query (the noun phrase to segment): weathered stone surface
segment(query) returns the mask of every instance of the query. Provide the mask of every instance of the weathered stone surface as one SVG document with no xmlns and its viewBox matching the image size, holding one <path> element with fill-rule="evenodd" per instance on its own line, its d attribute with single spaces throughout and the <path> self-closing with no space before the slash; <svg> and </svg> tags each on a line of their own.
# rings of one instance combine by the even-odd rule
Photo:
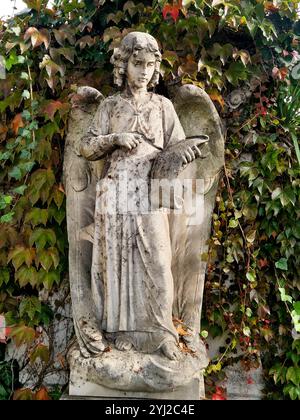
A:
<svg viewBox="0 0 300 420">
<path fill-rule="evenodd" d="M 80 377 L 78 378 L 74 372 L 70 380 L 69 394 L 73 400 L 77 397 L 81 397 L 101 399 L 136 399 L 165 400 L 195 400 L 204 399 L 204 381 L 201 374 L 199 378 L 195 378 L 190 381 L 190 383 L 184 386 L 180 386 L 173 390 L 170 389 L 166 391 L 156 392 L 140 392 L 124 391 L 108 388 L 91 382 L 85 381 Z M 63 399 L 69 399 L 67 396 Z"/>
<path fill-rule="evenodd" d="M 70 280 L 75 327 L 79 348 L 70 352 L 71 377 L 78 391 L 81 376 L 84 384 L 92 383 L 122 392 L 142 392 L 151 393 L 166 392 L 190 385 L 191 378 L 197 377 L 208 361 L 199 337 L 202 297 L 206 264 L 201 260 L 201 254 L 206 252 L 218 178 L 224 159 L 224 143 L 219 117 L 209 97 L 201 90 L 192 86 L 184 86 L 179 90 L 175 100 L 176 113 L 171 100 L 147 91 L 147 87 L 154 86 L 158 81 L 161 56 L 155 39 L 148 34 L 135 32 L 127 35 L 113 55 L 115 81 L 124 91 L 106 99 L 97 91 L 88 87 L 82 88 L 70 121 L 65 163 L 65 179 L 67 198 L 68 231 L 70 246 Z M 166 180 L 181 181 L 185 193 L 178 198 L 174 191 L 173 204 L 158 200 L 152 207 L 152 196 L 154 181 Z M 193 188 L 193 182 L 201 181 L 202 188 Z M 189 196 L 185 180 L 192 181 Z M 192 205 L 194 200 L 201 203 L 201 209 Z M 105 351 L 111 341 L 112 352 Z M 194 350 L 194 355 L 181 349 Z M 180 211 L 170 212 L 171 207 Z M 178 332 L 180 331 L 181 351 Z M 100 104 L 96 113 L 96 103 Z"/>
<path fill-rule="evenodd" d="M 81 356 L 78 346 L 70 351 L 69 361 L 71 369 L 70 386 L 70 395 L 109 396 L 116 395 L 110 390 L 116 390 L 126 392 L 129 397 L 128 392 L 135 393 L 156 393 L 148 398 L 153 398 L 160 393 L 173 392 L 181 387 L 180 393 L 185 387 L 193 389 L 193 396 L 199 398 L 199 382 L 201 377 L 201 372 L 207 365 L 208 361 L 205 349 L 197 356 L 187 353 L 182 353 L 180 360 L 172 361 L 158 353 L 152 354 L 145 354 L 132 350 L 125 352 L 113 349 L 95 358 L 86 359 Z M 90 383 L 101 385 L 108 391 L 103 395 L 104 390 L 100 387 L 94 386 L 92 395 Z M 197 391 L 195 391 L 195 380 L 197 380 Z M 203 395 L 203 383 L 201 392 Z M 84 394 L 80 393 L 84 390 Z"/>
<path fill-rule="evenodd" d="M 227 379 L 226 382 L 227 398 L 230 400 L 262 400 L 264 395 L 263 390 L 265 386 L 263 376 L 262 367 L 245 371 L 241 365 L 241 363 L 238 363 L 232 366 L 226 367 L 225 371 Z"/>
</svg>

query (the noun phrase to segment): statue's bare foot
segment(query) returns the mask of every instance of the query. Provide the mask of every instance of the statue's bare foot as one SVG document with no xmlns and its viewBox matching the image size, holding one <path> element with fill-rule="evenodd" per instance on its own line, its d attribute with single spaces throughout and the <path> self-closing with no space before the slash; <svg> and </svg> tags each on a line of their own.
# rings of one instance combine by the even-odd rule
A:
<svg viewBox="0 0 300 420">
<path fill-rule="evenodd" d="M 133 346 L 131 342 L 127 337 L 123 336 L 120 336 L 116 338 L 115 342 L 115 346 L 118 350 L 123 351 L 129 351 Z"/>
<path fill-rule="evenodd" d="M 181 355 L 180 350 L 175 343 L 170 341 L 171 342 L 167 342 L 162 345 L 161 350 L 165 356 L 169 358 L 171 360 L 179 360 Z"/>
<path fill-rule="evenodd" d="M 86 321 L 85 319 L 81 319 L 79 325 L 81 328 L 81 330 L 85 337 L 85 339 L 88 343 L 88 347 L 92 350 L 96 352 L 100 351 L 100 352 L 104 351 L 107 346 L 104 338 L 103 335 L 94 322 L 90 321 Z"/>
</svg>

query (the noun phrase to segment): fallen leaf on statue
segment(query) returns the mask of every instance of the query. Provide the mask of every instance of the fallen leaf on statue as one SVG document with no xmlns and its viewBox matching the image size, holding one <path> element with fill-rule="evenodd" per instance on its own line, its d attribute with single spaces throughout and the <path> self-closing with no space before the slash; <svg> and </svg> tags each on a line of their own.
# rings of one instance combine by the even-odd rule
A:
<svg viewBox="0 0 300 420">
<path fill-rule="evenodd" d="M 180 326 L 176 328 L 177 332 L 180 336 L 189 336 L 192 334 L 188 333 L 185 329 L 184 331 L 184 328 Z"/>
</svg>

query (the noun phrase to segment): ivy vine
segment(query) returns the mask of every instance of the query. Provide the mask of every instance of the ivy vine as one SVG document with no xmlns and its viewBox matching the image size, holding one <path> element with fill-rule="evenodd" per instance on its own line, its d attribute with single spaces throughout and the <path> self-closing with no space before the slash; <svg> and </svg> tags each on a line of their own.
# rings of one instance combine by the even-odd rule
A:
<svg viewBox="0 0 300 420">
<path fill-rule="evenodd" d="M 299 274 L 300 222 L 299 215 L 300 193 L 300 161 L 299 138 L 300 106 L 300 25 L 297 1 L 231 0 L 126 1 L 122 0 L 55 0 L 49 9 L 47 0 L 24 0 L 30 10 L 0 23 L 0 186 L 0 319 L 6 322 L 0 324 L 0 399 L 46 399 L 59 397 L 59 391 L 46 389 L 44 379 L 56 362 L 51 343 L 51 324 L 57 313 L 49 301 L 50 294 L 63 286 L 67 271 L 67 248 L 64 188 L 61 181 L 63 154 L 68 116 L 79 85 L 91 85 L 106 95 L 113 92 L 112 69 L 109 63 L 111 51 L 125 34 L 132 30 L 148 31 L 158 39 L 163 51 L 161 84 L 158 89 L 165 94 L 181 84 L 190 83 L 205 89 L 212 99 L 226 124 L 226 162 L 213 217 L 213 227 L 209 253 L 203 256 L 208 262 L 202 337 L 227 334 L 226 345 L 207 369 L 207 383 L 212 395 L 221 397 L 220 388 L 215 389 L 215 381 L 224 375 L 224 367 L 240 359 L 246 370 L 262 362 L 267 383 L 266 398 L 300 400 L 300 323 Z M 4 346 L 12 339 L 17 346 L 26 345 L 26 359 L 29 364 L 41 363 L 42 368 L 31 390 L 18 380 L 19 367 L 14 360 L 4 360 Z M 47 346 L 43 338 L 46 333 L 49 339 Z"/>
</svg>

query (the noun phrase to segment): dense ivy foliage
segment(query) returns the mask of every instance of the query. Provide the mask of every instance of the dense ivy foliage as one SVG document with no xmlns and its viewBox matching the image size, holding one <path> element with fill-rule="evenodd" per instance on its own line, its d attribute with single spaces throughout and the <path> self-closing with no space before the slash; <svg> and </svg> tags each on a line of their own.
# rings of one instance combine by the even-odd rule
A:
<svg viewBox="0 0 300 420">
<path fill-rule="evenodd" d="M 159 92 L 171 95 L 175 87 L 183 83 L 192 83 L 206 90 L 214 101 L 226 125 L 226 162 L 213 218 L 213 230 L 209 254 L 201 256 L 209 261 L 204 306 L 203 336 L 227 335 L 226 345 L 207 370 L 207 384 L 211 385 L 224 374 L 223 367 L 241 359 L 245 369 L 257 366 L 261 357 L 268 385 L 266 397 L 300 399 L 300 323 L 299 278 L 300 222 L 299 215 L 300 193 L 300 153 L 299 149 L 300 93 L 298 82 L 300 75 L 300 24 L 297 13 L 299 1 L 229 0 L 136 1 L 112 0 L 55 0 L 51 9 L 47 8 L 48 0 L 24 0 L 30 10 L 7 21 L 0 21 L 0 73 L 0 314 L 5 316 L 8 327 L 0 340 L 2 360 L 6 343 L 12 339 L 18 347 L 24 343 L 27 364 L 42 364 L 34 388 L 22 390 L 18 378 L 18 365 L 0 361 L 0 399 L 50 399 L 43 379 L 56 363 L 51 342 L 51 326 L 57 310 L 48 302 L 52 292 L 61 286 L 67 271 L 67 250 L 64 189 L 61 183 L 63 151 L 69 111 L 76 98 L 76 88 L 80 85 L 94 86 L 106 95 L 112 92 L 112 70 L 109 60 L 112 48 L 131 30 L 149 31 L 160 41 L 163 52 L 162 77 Z"/>
</svg>

